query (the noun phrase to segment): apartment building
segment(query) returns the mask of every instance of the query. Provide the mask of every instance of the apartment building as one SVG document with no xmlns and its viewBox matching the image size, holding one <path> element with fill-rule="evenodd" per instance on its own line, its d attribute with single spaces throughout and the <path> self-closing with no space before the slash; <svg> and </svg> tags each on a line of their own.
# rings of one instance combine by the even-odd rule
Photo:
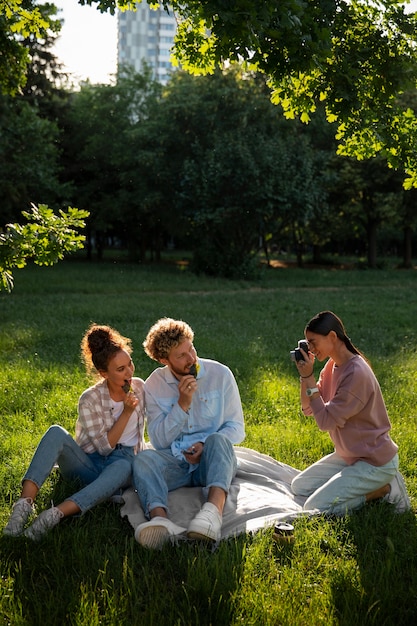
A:
<svg viewBox="0 0 417 626">
<path fill-rule="evenodd" d="M 154 77 L 163 84 L 167 82 L 170 74 L 174 69 L 170 61 L 170 53 L 176 30 L 176 21 L 173 13 L 168 13 L 161 7 L 156 10 L 151 9 L 145 1 L 137 5 L 137 11 L 118 12 L 118 67 L 125 65 L 131 66 L 140 73 L 144 60 L 153 69 Z"/>
</svg>

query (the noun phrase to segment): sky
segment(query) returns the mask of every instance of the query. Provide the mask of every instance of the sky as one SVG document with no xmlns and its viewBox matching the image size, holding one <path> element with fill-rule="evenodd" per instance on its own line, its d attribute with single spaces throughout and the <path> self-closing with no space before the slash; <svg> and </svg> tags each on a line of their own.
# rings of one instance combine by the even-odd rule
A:
<svg viewBox="0 0 417 626">
<path fill-rule="evenodd" d="M 65 71 L 73 76 L 71 80 L 75 83 L 88 79 L 93 83 L 108 83 L 116 72 L 117 66 L 117 15 L 112 16 L 108 13 L 102 14 L 94 7 L 78 5 L 77 0 L 55 0 L 54 4 L 60 9 L 59 17 L 64 19 L 64 23 L 59 40 L 53 50 L 58 59 L 65 65 Z M 412 0 L 408 6 L 407 11 L 417 11 L 417 0 Z"/>
<path fill-rule="evenodd" d="M 59 10 L 58 17 L 64 20 L 59 39 L 53 49 L 54 55 L 65 65 L 64 70 L 72 76 L 72 80 L 75 84 L 88 79 L 93 83 L 106 83 L 111 82 L 111 77 L 116 73 L 117 65 L 117 16 L 109 13 L 102 14 L 94 7 L 78 5 L 77 0 L 53 0 Z"/>
</svg>

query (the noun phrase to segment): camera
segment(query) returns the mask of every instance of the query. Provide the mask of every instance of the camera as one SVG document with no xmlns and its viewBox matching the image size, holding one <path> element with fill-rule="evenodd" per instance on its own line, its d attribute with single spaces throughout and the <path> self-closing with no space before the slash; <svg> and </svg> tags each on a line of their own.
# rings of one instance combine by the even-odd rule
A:
<svg viewBox="0 0 417 626">
<path fill-rule="evenodd" d="M 298 343 L 298 347 L 290 352 L 290 355 L 292 360 L 297 362 L 302 361 L 304 360 L 303 356 L 300 350 L 300 348 L 304 350 L 307 354 L 309 351 L 308 345 L 307 341 L 303 340 L 299 340 Z"/>
</svg>

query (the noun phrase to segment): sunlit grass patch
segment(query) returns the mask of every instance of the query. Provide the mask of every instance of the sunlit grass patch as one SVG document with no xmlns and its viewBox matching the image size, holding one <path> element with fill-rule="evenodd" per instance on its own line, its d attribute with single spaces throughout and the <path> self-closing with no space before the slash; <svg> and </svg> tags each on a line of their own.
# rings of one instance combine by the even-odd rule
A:
<svg viewBox="0 0 417 626">
<path fill-rule="evenodd" d="M 58 422 L 74 433 L 78 397 L 88 384 L 79 356 L 80 339 L 91 321 L 111 324 L 133 340 L 136 374 L 144 378 L 157 366 L 143 353 L 142 342 L 151 324 L 164 314 L 183 318 L 193 326 L 198 354 L 225 362 L 236 376 L 242 398 L 246 423 L 246 439 L 241 443 L 301 470 L 332 450 L 331 440 L 300 410 L 298 374 L 289 357 L 310 318 L 320 310 L 331 309 L 341 316 L 354 343 L 368 356 L 380 382 L 392 423 L 392 436 L 399 445 L 400 466 L 410 493 L 414 511 L 398 516 L 387 503 L 377 503 L 345 518 L 316 518 L 295 520 L 295 544 L 282 547 L 272 541 L 272 528 L 223 542 L 216 548 L 184 543 L 155 552 L 138 546 L 129 523 L 121 518 L 118 506 L 105 502 L 82 517 L 65 520 L 37 545 L 0 536 L 0 614 L 2 621 L 18 626 L 69 624 L 73 625 L 143 626 L 249 626 L 369 626 L 415 624 L 417 617 L 417 526 L 414 512 L 417 502 L 417 437 L 415 400 L 417 392 L 417 327 L 415 323 L 417 272 L 265 271 L 257 284 L 195 277 L 190 272 L 122 264 L 63 263 L 53 268 L 30 268 L 16 274 L 16 287 L 11 296 L 0 295 L 2 314 L 0 326 L 0 416 L 3 434 L 0 438 L 0 524 L 4 525 L 20 488 L 20 480 L 45 429 Z M 71 495 L 74 487 L 53 472 L 42 488 L 37 506 L 40 510 Z M 323 364 L 315 363 L 317 375 Z"/>
</svg>

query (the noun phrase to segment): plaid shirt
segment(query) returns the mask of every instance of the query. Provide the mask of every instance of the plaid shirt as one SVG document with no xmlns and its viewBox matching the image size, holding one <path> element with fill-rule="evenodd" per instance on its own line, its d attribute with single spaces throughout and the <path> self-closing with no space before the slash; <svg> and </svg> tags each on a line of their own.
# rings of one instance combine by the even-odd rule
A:
<svg viewBox="0 0 417 626">
<path fill-rule="evenodd" d="M 108 441 L 107 434 L 117 420 L 113 415 L 111 400 L 106 380 L 103 380 L 88 389 L 80 396 L 78 404 L 78 417 L 75 428 L 75 440 L 86 453 L 98 452 L 105 456 L 109 455 L 113 450 Z M 137 417 L 137 424 L 138 442 L 136 448 L 136 453 L 145 447 L 144 440 L 144 423 L 145 419 L 144 398 L 144 381 L 139 378 L 132 378 L 132 387 L 140 402 L 134 410 Z"/>
</svg>

